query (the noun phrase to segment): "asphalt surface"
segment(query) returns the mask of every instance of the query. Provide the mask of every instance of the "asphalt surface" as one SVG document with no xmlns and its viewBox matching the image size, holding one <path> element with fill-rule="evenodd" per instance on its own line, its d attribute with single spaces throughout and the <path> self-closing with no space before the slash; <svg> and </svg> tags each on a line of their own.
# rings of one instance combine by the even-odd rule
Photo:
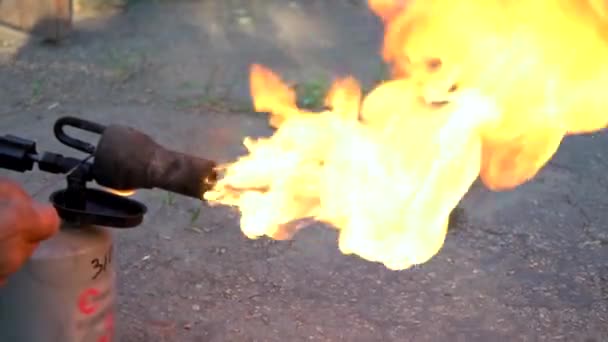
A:
<svg viewBox="0 0 608 342">
<path fill-rule="evenodd" d="M 119 341 L 608 341 L 608 201 L 607 197 L 608 135 L 602 134 L 567 138 L 550 164 L 532 182 L 508 193 L 491 193 L 476 183 L 457 209 L 443 250 L 429 262 L 411 270 L 395 272 L 352 256 L 342 255 L 337 249 L 335 231 L 321 225 L 303 230 L 291 241 L 247 240 L 239 230 L 238 214 L 226 208 L 210 208 L 200 202 L 154 190 L 139 191 L 135 197 L 146 203 L 150 209 L 142 227 L 114 232 L 119 263 Z M 322 71 L 332 75 L 350 72 L 368 82 L 374 78 L 381 29 L 378 24 L 360 3 L 341 1 L 290 2 L 270 1 L 187 1 L 143 3 L 122 14 L 83 20 L 75 37 L 61 46 L 50 47 L 4 32 L 0 52 L 0 134 L 10 133 L 37 140 L 41 149 L 72 153 L 52 138 L 53 120 L 64 115 L 75 115 L 105 123 L 123 123 L 139 128 L 170 148 L 226 162 L 242 153 L 242 137 L 270 134 L 265 117 L 232 105 L 247 103 L 247 65 L 260 61 L 296 80 Z M 22 175 L 3 171 L 3 175 L 21 180 L 32 194 L 43 200 L 65 180 L 36 172 Z M 299 30 L 282 31 L 277 28 L 294 26 Z"/>
</svg>

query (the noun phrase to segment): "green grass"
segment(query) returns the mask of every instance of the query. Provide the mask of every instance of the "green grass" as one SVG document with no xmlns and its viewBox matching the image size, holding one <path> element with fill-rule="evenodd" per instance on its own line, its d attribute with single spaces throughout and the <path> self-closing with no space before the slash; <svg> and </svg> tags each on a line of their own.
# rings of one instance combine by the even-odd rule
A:
<svg viewBox="0 0 608 342">
<path fill-rule="evenodd" d="M 36 103 L 41 99 L 43 90 L 44 82 L 42 79 L 37 79 L 32 82 L 31 89 L 30 103 Z"/>
<path fill-rule="evenodd" d="M 192 225 L 197 221 L 200 216 L 201 212 L 201 208 L 199 207 L 198 207 L 190 210 L 191 216 L 190 220 L 190 224 Z"/>
<path fill-rule="evenodd" d="M 145 57 L 143 53 L 129 52 L 121 51 L 117 49 L 110 49 L 105 57 L 103 64 L 107 66 L 113 73 L 118 82 L 125 82 L 135 76 L 136 73 L 141 70 Z"/>
<path fill-rule="evenodd" d="M 175 194 L 171 192 L 166 192 L 166 197 L 164 201 L 165 205 L 169 206 L 171 207 L 175 205 Z"/>
<path fill-rule="evenodd" d="M 296 91 L 298 100 L 298 104 L 300 108 L 312 110 L 320 110 L 324 108 L 325 103 L 325 99 L 332 83 L 331 79 L 327 75 L 322 75 L 316 78 L 296 84 Z M 373 84 L 370 88 L 363 89 L 364 93 L 368 93 L 372 89 L 379 84 L 384 82 L 390 79 L 390 66 L 382 62 L 380 62 L 374 72 Z"/>
<path fill-rule="evenodd" d="M 322 75 L 321 77 L 308 81 L 297 83 L 295 87 L 298 101 L 298 106 L 304 109 L 315 110 L 321 110 L 324 106 L 324 101 L 331 84 L 329 78 Z"/>
</svg>

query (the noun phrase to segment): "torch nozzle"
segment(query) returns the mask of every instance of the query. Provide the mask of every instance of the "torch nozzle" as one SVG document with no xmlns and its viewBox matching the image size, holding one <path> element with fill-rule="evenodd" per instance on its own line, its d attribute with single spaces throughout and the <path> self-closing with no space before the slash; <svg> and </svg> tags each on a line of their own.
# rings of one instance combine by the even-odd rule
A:
<svg viewBox="0 0 608 342">
<path fill-rule="evenodd" d="M 204 193 L 213 187 L 217 179 L 215 162 L 205 159 L 167 149 L 155 142 L 148 136 L 132 128 L 118 125 L 113 125 L 106 127 L 95 150 L 94 161 L 91 170 L 95 181 L 100 185 L 118 190 L 131 190 L 145 188 L 158 188 L 198 199 L 202 199 Z"/>
</svg>

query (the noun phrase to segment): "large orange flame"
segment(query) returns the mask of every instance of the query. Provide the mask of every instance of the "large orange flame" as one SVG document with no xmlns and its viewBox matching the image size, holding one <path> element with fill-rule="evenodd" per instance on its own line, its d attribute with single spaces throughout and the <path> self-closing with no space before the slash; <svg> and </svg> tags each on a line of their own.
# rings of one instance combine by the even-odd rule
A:
<svg viewBox="0 0 608 342">
<path fill-rule="evenodd" d="M 340 232 L 339 247 L 343 253 L 354 253 L 368 260 L 380 262 L 395 270 L 426 262 L 440 250 L 445 239 L 449 214 L 478 176 L 492 190 L 511 189 L 531 179 L 555 153 L 565 135 L 592 132 L 604 128 L 608 122 L 608 97 L 603 94 L 608 84 L 608 18 L 605 4 L 600 0 L 416 0 L 407 2 L 396 0 L 369 0 L 370 7 L 385 23 L 383 58 L 392 65 L 393 79 L 376 87 L 364 99 L 357 81 L 347 77 L 336 82 L 327 97 L 328 112 L 313 113 L 297 109 L 295 94 L 276 74 L 259 64 L 251 67 L 251 89 L 256 110 L 271 113 L 270 122 L 278 130 L 271 138 L 244 140 L 249 153 L 225 167 L 223 177 L 205 197 L 211 202 L 236 206 L 242 213 L 241 226 L 247 237 L 289 238 L 288 222 L 310 217 L 332 224 Z"/>
</svg>

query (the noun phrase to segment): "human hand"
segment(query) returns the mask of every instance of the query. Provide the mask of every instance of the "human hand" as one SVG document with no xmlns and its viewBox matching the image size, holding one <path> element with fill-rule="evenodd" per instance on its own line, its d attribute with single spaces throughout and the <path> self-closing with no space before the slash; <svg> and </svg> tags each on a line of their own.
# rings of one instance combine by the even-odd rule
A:
<svg viewBox="0 0 608 342">
<path fill-rule="evenodd" d="M 0 180 L 0 285 L 4 284 L 9 276 L 19 270 L 31 256 L 40 242 L 53 236 L 59 229 L 60 221 L 56 211 L 51 205 L 45 205 L 37 203 L 31 198 L 19 184 L 9 180 Z"/>
</svg>

